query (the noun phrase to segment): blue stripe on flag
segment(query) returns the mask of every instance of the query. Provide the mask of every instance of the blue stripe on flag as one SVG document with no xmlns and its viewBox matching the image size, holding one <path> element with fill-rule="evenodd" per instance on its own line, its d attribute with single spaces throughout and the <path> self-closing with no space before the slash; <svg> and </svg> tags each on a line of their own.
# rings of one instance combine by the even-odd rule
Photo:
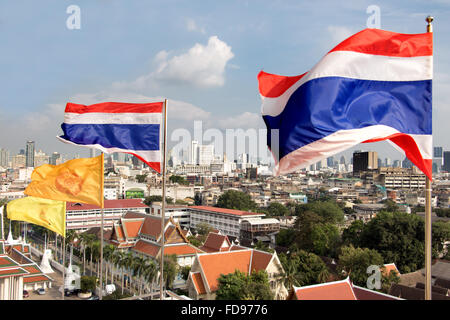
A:
<svg viewBox="0 0 450 320">
<path fill-rule="evenodd" d="M 130 150 L 160 150 L 160 140 L 159 138 L 160 128 L 159 124 L 103 124 L 69 124 L 63 123 L 61 126 L 64 133 L 61 137 L 74 143 L 82 145 L 86 145 L 99 144 L 106 148 L 118 148 Z"/>
<path fill-rule="evenodd" d="M 283 111 L 279 115 L 274 117 L 266 115 L 263 117 L 268 129 L 279 129 L 279 136 L 280 144 L 279 155 L 280 159 L 291 152 L 340 130 L 356 129 L 374 125 L 384 125 L 394 128 L 403 133 L 412 134 L 432 134 L 432 97 L 431 92 L 432 80 L 414 81 L 379 81 L 334 77 L 312 79 L 299 87 L 291 96 Z M 271 148 L 270 130 L 268 130 L 268 144 Z"/>
</svg>

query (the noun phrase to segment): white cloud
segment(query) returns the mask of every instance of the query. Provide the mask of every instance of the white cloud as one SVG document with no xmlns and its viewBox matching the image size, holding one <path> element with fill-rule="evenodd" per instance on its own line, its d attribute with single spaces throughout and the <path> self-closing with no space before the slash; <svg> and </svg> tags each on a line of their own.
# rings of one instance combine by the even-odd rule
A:
<svg viewBox="0 0 450 320">
<path fill-rule="evenodd" d="M 225 81 L 225 71 L 228 61 L 234 57 L 233 53 L 230 46 L 216 36 L 209 37 L 207 45 L 196 44 L 186 52 L 179 55 L 171 56 L 170 52 L 163 50 L 156 55 L 153 61 L 155 65 L 155 71 L 142 76 L 131 82 L 117 82 L 112 85 L 115 89 L 138 90 L 143 90 L 151 88 L 157 88 L 162 85 L 191 85 L 197 87 L 219 87 L 224 85 Z"/>
<path fill-rule="evenodd" d="M 158 53 L 159 63 L 157 71 L 152 74 L 152 78 L 160 81 L 169 82 L 176 82 L 189 84 L 193 84 L 200 87 L 212 87 L 223 86 L 225 82 L 224 72 L 227 62 L 234 57 L 230 47 L 216 36 L 209 37 L 207 46 L 197 43 L 190 49 L 186 53 L 173 57 L 169 59 L 167 54 Z"/>
<path fill-rule="evenodd" d="M 200 28 L 192 18 L 188 18 L 186 21 L 186 26 L 188 31 L 193 32 L 199 32 L 203 34 L 206 34 L 206 32 L 205 28 L 201 27 Z"/>
</svg>

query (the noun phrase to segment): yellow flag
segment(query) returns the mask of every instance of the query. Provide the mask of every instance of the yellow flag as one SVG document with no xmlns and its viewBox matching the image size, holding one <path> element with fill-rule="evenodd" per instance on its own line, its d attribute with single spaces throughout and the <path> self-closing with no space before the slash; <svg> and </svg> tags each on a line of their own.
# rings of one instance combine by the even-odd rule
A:
<svg viewBox="0 0 450 320">
<path fill-rule="evenodd" d="M 25 221 L 31 223 L 42 226 L 59 234 L 65 238 L 66 203 L 64 201 L 60 201 L 31 197 L 22 198 L 10 201 L 7 205 L 7 217 L 11 220 Z"/>
<path fill-rule="evenodd" d="M 41 198 L 73 202 L 78 202 L 97 205 L 103 209 L 104 203 L 103 186 L 104 182 L 103 167 L 103 152 L 100 156 L 92 158 L 83 158 L 70 160 L 60 165 L 50 165 L 46 164 L 39 167 L 34 170 L 31 176 L 31 182 L 24 192 L 27 195 Z"/>
</svg>

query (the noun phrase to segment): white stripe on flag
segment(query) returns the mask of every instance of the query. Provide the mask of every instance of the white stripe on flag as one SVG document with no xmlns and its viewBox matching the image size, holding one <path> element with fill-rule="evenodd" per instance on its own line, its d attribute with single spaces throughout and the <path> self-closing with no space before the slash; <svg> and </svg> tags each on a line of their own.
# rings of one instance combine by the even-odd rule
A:
<svg viewBox="0 0 450 320">
<path fill-rule="evenodd" d="M 276 166 L 274 171 L 279 175 L 288 173 L 298 169 L 304 168 L 325 158 L 343 151 L 367 140 L 384 138 L 400 132 L 393 128 L 383 125 L 376 125 L 358 129 L 344 130 L 338 131 L 326 137 L 311 143 L 291 152 L 282 158 Z M 424 159 L 431 159 L 431 153 L 429 153 L 432 147 L 432 135 L 409 135 L 415 140 L 421 154 Z"/>
<path fill-rule="evenodd" d="M 161 124 L 162 118 L 161 113 L 85 113 L 81 114 L 75 113 L 65 113 L 64 118 L 64 123 L 71 124 Z"/>
<path fill-rule="evenodd" d="M 261 96 L 262 102 L 262 115 L 277 116 L 282 112 L 293 92 L 303 84 L 310 80 L 327 77 L 339 77 L 366 80 L 381 81 L 411 81 L 428 80 L 432 79 L 432 56 L 408 57 L 393 57 L 367 54 L 350 51 L 336 51 L 328 54 L 319 61 L 305 76 L 300 79 L 278 97 L 272 98 Z"/>
<path fill-rule="evenodd" d="M 109 154 L 114 152 L 133 153 L 140 156 L 142 158 L 148 162 L 161 162 L 161 150 L 132 150 L 117 148 L 106 148 L 98 144 L 92 145 L 78 144 L 73 142 L 57 136 L 58 139 L 63 142 L 69 144 L 80 146 L 88 147 L 94 149 L 98 149 L 105 153 Z"/>
</svg>

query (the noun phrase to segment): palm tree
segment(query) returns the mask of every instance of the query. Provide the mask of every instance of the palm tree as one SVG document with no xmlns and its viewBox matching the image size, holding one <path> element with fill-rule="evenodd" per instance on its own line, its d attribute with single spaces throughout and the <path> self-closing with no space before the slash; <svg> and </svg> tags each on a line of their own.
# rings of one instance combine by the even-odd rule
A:
<svg viewBox="0 0 450 320">
<path fill-rule="evenodd" d="M 298 272 L 297 267 L 293 260 L 292 260 L 288 258 L 284 264 L 282 264 L 284 271 L 280 269 L 279 278 L 280 276 L 283 280 L 286 288 L 292 288 L 292 286 L 300 286 L 302 285 L 301 274 Z"/>
<path fill-rule="evenodd" d="M 145 262 L 143 269 L 143 273 L 144 277 L 151 285 L 151 291 L 149 292 L 153 293 L 153 284 L 158 274 L 158 269 L 154 261 L 152 260 L 148 260 L 148 258 Z"/>
<path fill-rule="evenodd" d="M 112 271 L 113 265 L 113 257 L 115 250 L 115 246 L 110 244 L 105 246 L 104 245 L 103 255 L 104 253 L 104 258 L 108 263 L 110 265 L 111 273 L 112 275 L 113 269 Z M 108 267 L 106 264 L 105 269 L 105 283 L 107 283 L 108 277 Z M 111 278 L 111 284 L 112 282 L 112 276 Z"/>
<path fill-rule="evenodd" d="M 126 286 L 130 285 L 129 286 L 131 292 L 131 283 L 132 273 L 131 269 L 133 264 L 134 257 L 132 253 L 130 252 L 129 252 L 125 255 L 125 259 L 124 264 L 127 271 L 127 275 L 128 275 L 126 283 Z"/>
<path fill-rule="evenodd" d="M 83 252 L 83 274 L 85 274 L 86 260 L 86 251 L 88 240 L 88 234 L 84 233 L 82 233 L 79 235 L 80 243 L 80 247 Z"/>
<path fill-rule="evenodd" d="M 145 262 L 143 258 L 138 256 L 134 256 L 132 266 L 133 274 L 136 275 L 136 281 L 139 288 L 139 293 L 138 293 L 140 296 L 140 290 L 142 286 L 141 275 L 143 267 Z"/>
<path fill-rule="evenodd" d="M 121 286 L 122 288 L 122 294 L 123 296 L 124 288 L 124 274 L 125 260 L 126 256 L 125 252 L 121 251 L 117 251 L 116 260 L 116 262 L 117 266 L 121 268 L 122 278 Z"/>
</svg>

